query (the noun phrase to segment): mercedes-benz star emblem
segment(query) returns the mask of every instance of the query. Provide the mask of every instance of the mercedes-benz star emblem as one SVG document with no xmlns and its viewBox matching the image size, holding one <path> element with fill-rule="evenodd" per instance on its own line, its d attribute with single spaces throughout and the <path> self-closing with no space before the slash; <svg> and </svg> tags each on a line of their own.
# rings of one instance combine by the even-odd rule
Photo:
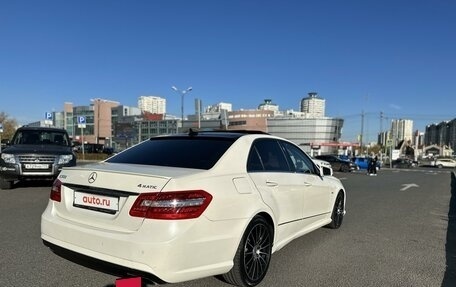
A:
<svg viewBox="0 0 456 287">
<path fill-rule="evenodd" d="M 95 172 L 93 172 L 89 175 L 88 182 L 91 184 L 96 181 L 97 177 L 97 173 Z"/>
</svg>

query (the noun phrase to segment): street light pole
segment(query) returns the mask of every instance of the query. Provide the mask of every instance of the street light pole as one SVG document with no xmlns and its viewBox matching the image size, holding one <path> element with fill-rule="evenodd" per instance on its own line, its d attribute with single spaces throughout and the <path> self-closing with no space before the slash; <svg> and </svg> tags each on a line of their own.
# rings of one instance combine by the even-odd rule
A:
<svg viewBox="0 0 456 287">
<path fill-rule="evenodd" d="M 184 98 L 185 94 L 191 91 L 192 91 L 192 87 L 189 87 L 185 90 L 180 90 L 176 87 L 174 86 L 170 87 L 175 91 L 181 95 L 181 124 L 183 128 L 184 116 Z"/>
</svg>

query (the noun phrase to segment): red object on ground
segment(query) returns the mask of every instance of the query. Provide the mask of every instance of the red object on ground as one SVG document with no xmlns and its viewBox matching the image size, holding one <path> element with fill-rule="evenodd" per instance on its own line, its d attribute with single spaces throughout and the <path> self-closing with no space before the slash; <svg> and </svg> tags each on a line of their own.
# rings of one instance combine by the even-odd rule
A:
<svg viewBox="0 0 456 287">
<path fill-rule="evenodd" d="M 133 278 L 124 278 L 116 279 L 116 287 L 140 287 L 142 286 L 141 277 L 135 277 Z"/>
</svg>

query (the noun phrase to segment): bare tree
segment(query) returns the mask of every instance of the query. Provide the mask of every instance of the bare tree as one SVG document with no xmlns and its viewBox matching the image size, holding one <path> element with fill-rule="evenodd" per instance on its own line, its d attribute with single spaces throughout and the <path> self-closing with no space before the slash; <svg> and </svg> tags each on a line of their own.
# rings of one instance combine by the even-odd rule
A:
<svg viewBox="0 0 456 287">
<path fill-rule="evenodd" d="M 18 126 L 16 119 L 11 118 L 4 112 L 0 112 L 0 122 L 3 126 L 3 132 L 1 136 L 2 139 L 11 139 Z"/>
</svg>

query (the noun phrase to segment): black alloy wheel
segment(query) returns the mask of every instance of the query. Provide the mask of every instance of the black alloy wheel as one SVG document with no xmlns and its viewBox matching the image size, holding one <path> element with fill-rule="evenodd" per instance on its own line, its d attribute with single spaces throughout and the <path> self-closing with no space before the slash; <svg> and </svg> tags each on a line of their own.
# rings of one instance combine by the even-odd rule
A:
<svg viewBox="0 0 456 287">
<path fill-rule="evenodd" d="M 239 286 L 254 286 L 260 283 L 266 275 L 270 263 L 273 241 L 273 232 L 271 227 L 267 221 L 261 216 L 255 216 L 248 226 L 239 246 L 234 259 L 234 266 L 230 271 L 222 276 L 228 283 Z"/>
<path fill-rule="evenodd" d="M 341 171 L 344 172 L 349 172 L 350 168 L 348 165 L 349 164 L 342 164 L 341 167 Z"/>
<path fill-rule="evenodd" d="M 335 201 L 331 217 L 332 221 L 328 226 L 333 229 L 338 229 L 342 224 L 344 216 L 344 194 L 340 191 Z"/>
</svg>

